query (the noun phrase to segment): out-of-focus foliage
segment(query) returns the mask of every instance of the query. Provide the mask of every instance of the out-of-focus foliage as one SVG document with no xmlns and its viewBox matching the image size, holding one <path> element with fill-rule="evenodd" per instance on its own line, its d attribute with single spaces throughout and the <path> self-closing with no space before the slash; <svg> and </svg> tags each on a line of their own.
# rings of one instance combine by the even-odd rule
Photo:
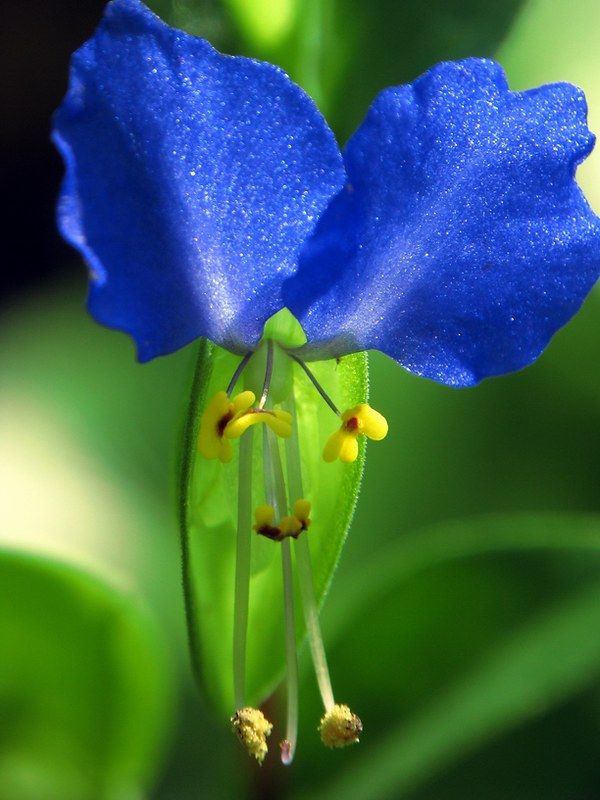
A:
<svg viewBox="0 0 600 800">
<path fill-rule="evenodd" d="M 122 800 L 137 797 L 154 781 L 161 765 L 167 726 L 172 716 L 173 699 L 167 665 L 155 625 L 130 595 L 60 562 L 4 550 L 0 552 L 0 621 L 3 655 L 0 665 L 0 707 L 2 711 L 2 732 L 0 738 L 0 797 L 7 800 Z"/>
<path fill-rule="evenodd" d="M 140 367 L 125 336 L 102 329 L 84 317 L 82 267 L 72 264 L 79 291 L 60 285 L 13 310 L 2 326 L 0 406 L 2 541 L 41 553 L 51 553 L 125 583 L 147 603 L 181 669 L 182 712 L 176 738 L 155 793 L 156 800 L 276 796 L 345 796 L 424 800 L 513 800 L 594 798 L 598 792 L 598 542 L 598 443 L 600 439 L 598 293 L 593 294 L 571 326 L 559 333 L 537 365 L 462 393 L 413 377 L 378 354 L 372 358 L 372 401 L 390 420 L 390 437 L 368 451 L 365 485 L 347 547 L 322 616 L 337 698 L 354 706 L 366 725 L 361 745 L 343 752 L 324 752 L 315 730 L 321 711 L 306 652 L 302 660 L 300 742 L 295 765 L 283 771 L 274 752 L 259 772 L 230 738 L 226 719 L 191 701 L 185 647 L 172 479 L 175 446 L 189 393 L 194 348 Z M 438 60 L 498 53 L 516 90 L 553 80 L 573 80 L 587 91 L 592 129 L 600 127 L 600 48 L 596 47 L 599 8 L 594 0 L 408 2 L 331 0 L 222 0 L 159 0 L 151 5 L 167 19 L 209 39 L 224 50 L 277 61 L 315 95 L 341 140 L 351 133 L 379 89 L 411 79 Z M 89 591 L 54 574 L 18 583 L 1 613 L 42 601 L 34 583 L 45 580 L 43 605 L 47 630 L 59 630 L 49 618 L 74 590 L 77 598 L 60 624 L 65 636 L 48 639 L 46 627 L 33 637 L 37 648 L 56 646 L 46 668 L 38 661 L 23 669 L 3 643 L 15 633 L 2 625 L 3 668 L 13 672 L 0 691 L 4 718 L 41 722 L 25 740 L 17 723 L 6 725 L 0 738 L 0 765 L 20 746 L 33 797 L 45 800 L 40 786 L 51 766 L 66 800 L 74 779 L 40 714 L 63 708 L 67 734 L 80 730 L 79 754 L 96 734 L 88 726 L 102 698 L 84 690 L 91 649 L 96 670 L 116 663 L 140 676 L 129 701 L 161 678 L 138 662 L 139 634 L 126 626 L 115 640 L 100 626 L 102 608 L 129 609 L 121 594 L 96 588 L 97 605 L 80 602 Z M 86 759 L 104 774 L 134 777 L 138 791 L 162 761 L 148 765 L 153 733 L 148 722 L 147 739 L 134 737 L 118 768 L 107 743 Z M 60 653 L 70 653 L 67 632 L 81 634 L 81 647 L 55 687 L 52 706 L 41 706 Z M 596 154 L 580 172 L 588 195 L 599 208 Z M 152 690 L 157 710 L 169 695 L 167 683 Z M 23 558 L 19 563 L 35 571 L 39 562 Z M 0 800 L 21 800 L 16 792 L 1 794 Z M 277 697 L 269 713 L 281 716 Z"/>
<path fill-rule="evenodd" d="M 519 0 L 493 0 L 483 3 L 473 0 L 435 0 L 427 4 L 418 0 L 407 0 L 401 4 L 392 0 L 297 0 L 274 0 L 269 6 L 276 9 L 274 19 L 286 21 L 270 27 L 267 23 L 268 37 L 260 23 L 260 4 L 238 0 L 227 0 L 226 4 L 244 39 L 247 52 L 279 64 L 315 98 L 344 142 L 361 120 L 374 97 L 382 88 L 412 80 L 436 61 L 460 58 L 472 55 L 491 55 L 504 36 L 520 4 Z"/>
<path fill-rule="evenodd" d="M 600 28 L 600 4 L 594 0 L 532 0 L 524 6 L 509 36 L 496 55 L 507 70 L 511 84 L 516 89 L 524 89 L 544 83 L 568 81 L 579 86 L 585 91 L 589 109 L 589 126 L 597 135 L 600 131 L 600 88 L 598 46 L 598 32 Z M 579 169 L 578 178 L 596 212 L 600 212 L 600 156 L 594 152 Z"/>
<path fill-rule="evenodd" d="M 505 621 L 499 616 L 492 641 L 485 634 L 474 652 L 467 652 L 474 643 L 466 633 L 475 614 L 467 609 L 464 618 L 446 622 L 465 654 L 457 652 L 448 659 L 440 642 L 430 642 L 430 656 L 442 658 L 443 671 L 428 670 L 430 685 L 423 687 L 423 677 L 406 676 L 406 686 L 396 688 L 398 674 L 375 670 L 374 683 L 387 699 L 388 712 L 397 715 L 397 722 L 363 752 L 332 786 L 327 783 L 319 797 L 375 798 L 403 796 L 411 788 L 431 779 L 441 768 L 545 709 L 593 683 L 600 672 L 600 637 L 586 634 L 600 627 L 598 568 L 600 564 L 600 519 L 537 515 L 486 517 L 443 525 L 404 536 L 369 562 L 364 562 L 362 571 L 337 587 L 347 600 L 330 619 L 331 639 L 348 637 L 365 643 L 356 650 L 367 649 L 372 632 L 364 636 L 352 632 L 357 620 L 383 616 L 391 630 L 397 630 L 403 604 L 402 591 L 406 582 L 451 561 L 504 552 L 525 554 L 548 551 L 563 559 L 569 552 L 592 559 L 590 571 L 579 569 L 578 589 L 534 602 L 522 615 L 527 620 L 504 634 Z M 423 633 L 412 630 L 413 642 L 402 642 L 397 650 L 423 640 Z M 393 653 L 388 651 L 384 664 L 393 663 Z M 416 661 L 406 658 L 406 665 Z"/>
</svg>

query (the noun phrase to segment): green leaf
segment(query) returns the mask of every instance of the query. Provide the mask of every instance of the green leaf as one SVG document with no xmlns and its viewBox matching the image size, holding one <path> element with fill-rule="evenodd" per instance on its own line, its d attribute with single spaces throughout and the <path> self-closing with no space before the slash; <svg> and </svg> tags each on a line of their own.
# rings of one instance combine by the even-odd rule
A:
<svg viewBox="0 0 600 800">
<path fill-rule="evenodd" d="M 154 626 L 132 597 L 69 565 L 16 552 L 0 550 L 0 625 L 3 657 L 0 661 L 0 703 L 2 722 L 0 737 L 0 797 L 12 800 L 128 800 L 141 797 L 152 782 L 159 765 L 172 708 L 172 690 L 163 644 L 157 637 Z"/>
<path fill-rule="evenodd" d="M 586 555 L 589 571 L 586 588 L 560 602 L 554 600 L 527 620 L 522 626 L 479 653 L 472 666 L 447 688 L 437 687 L 427 704 L 419 707 L 408 720 L 403 713 L 380 737 L 367 727 L 363 751 L 346 764 L 339 778 L 327 784 L 321 792 L 309 792 L 312 797 L 401 798 L 471 751 L 586 687 L 600 675 L 600 639 L 592 634 L 600 624 L 600 585 L 596 582 L 600 557 L 600 518 L 552 514 L 478 518 L 441 525 L 406 536 L 369 561 L 365 560 L 336 584 L 330 612 L 326 616 L 328 642 L 355 627 L 356 621 L 377 615 L 379 609 L 390 607 L 390 593 L 421 571 L 456 560 L 502 552 L 555 553 L 563 564 L 567 553 Z M 391 682 L 380 689 L 389 699 L 388 719 L 393 719 L 395 704 Z M 404 607 L 388 615 L 398 623 L 411 609 Z M 410 662 L 403 669 L 411 670 Z"/>
<path fill-rule="evenodd" d="M 238 466 L 237 450 L 233 461 L 226 465 L 199 457 L 196 449 L 199 421 L 206 399 L 226 388 L 240 358 L 204 342 L 200 350 L 184 448 L 180 505 L 184 578 L 190 645 L 197 675 L 213 702 L 228 714 L 232 712 L 232 636 Z M 326 593 L 350 524 L 361 481 L 364 449 L 353 465 L 325 464 L 320 457 L 326 437 L 338 427 L 339 422 L 298 366 L 292 362 L 305 493 L 312 504 L 312 525 L 309 533 L 317 598 L 320 602 Z M 284 664 L 282 594 L 279 545 L 261 537 L 253 536 L 247 662 L 247 703 L 258 704 L 273 690 L 282 673 Z M 358 354 L 340 360 L 311 364 L 314 373 L 340 408 L 345 409 L 367 398 L 368 387 L 366 355 Z M 261 436 L 254 436 L 253 508 L 266 501 L 262 491 Z M 297 617 L 299 639 L 304 633 L 298 606 Z"/>
<path fill-rule="evenodd" d="M 358 565 L 338 578 L 335 589 L 336 597 L 343 597 L 343 603 L 333 603 L 324 621 L 329 643 L 340 637 L 360 612 L 370 604 L 416 574 L 430 567 L 456 560 L 504 552 L 535 551 L 573 551 L 596 553 L 600 558 L 600 523 L 595 516 L 578 516 L 548 512 L 513 515 L 492 515 L 442 523 L 404 534 L 394 542 L 382 548 L 365 563 L 364 556 Z"/>
</svg>

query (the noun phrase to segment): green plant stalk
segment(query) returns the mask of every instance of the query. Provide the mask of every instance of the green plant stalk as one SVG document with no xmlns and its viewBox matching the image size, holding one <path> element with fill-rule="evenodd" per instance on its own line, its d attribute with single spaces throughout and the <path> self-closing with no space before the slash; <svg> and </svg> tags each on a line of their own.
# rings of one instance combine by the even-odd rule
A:
<svg viewBox="0 0 600 800">
<path fill-rule="evenodd" d="M 248 620 L 251 552 L 252 476 L 253 431 L 251 427 L 241 438 L 239 452 L 238 512 L 234 601 L 233 642 L 233 664 L 234 694 L 236 710 L 245 707 L 246 651 Z"/>
</svg>

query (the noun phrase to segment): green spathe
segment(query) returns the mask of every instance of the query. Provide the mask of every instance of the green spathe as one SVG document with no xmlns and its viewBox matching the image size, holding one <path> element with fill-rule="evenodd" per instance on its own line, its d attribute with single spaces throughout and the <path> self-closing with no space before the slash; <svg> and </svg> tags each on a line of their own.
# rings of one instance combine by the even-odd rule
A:
<svg viewBox="0 0 600 800">
<path fill-rule="evenodd" d="M 196 449 L 199 422 L 206 400 L 227 386 L 241 358 L 203 341 L 200 348 L 184 447 L 181 492 L 181 519 L 185 585 L 189 634 L 197 674 L 206 688 L 208 696 L 228 715 L 233 711 L 232 662 L 234 575 L 237 518 L 238 448 L 230 465 L 201 458 Z M 315 588 L 319 602 L 326 593 L 350 523 L 361 482 L 365 446 L 354 464 L 325 464 L 321 457 L 323 443 L 340 423 L 299 366 L 281 352 L 282 362 L 273 364 L 273 401 L 282 402 L 293 391 L 296 406 L 305 495 L 312 503 L 312 525 L 309 532 Z M 279 545 L 253 534 L 246 672 L 246 703 L 257 706 L 274 689 L 284 670 L 282 587 Z M 366 355 L 356 354 L 337 361 L 311 363 L 311 369 L 339 407 L 346 408 L 366 399 L 368 388 Z M 252 508 L 264 504 L 262 438 L 256 436 L 252 452 Z M 293 346 L 301 343 L 287 312 L 279 313 L 268 331 L 275 340 Z M 299 640 L 305 635 L 300 613 L 296 614 Z M 286 374 L 280 383 L 277 376 L 279 366 Z M 251 371 L 247 380 L 257 382 Z M 290 504 L 300 498 L 290 497 Z"/>
</svg>

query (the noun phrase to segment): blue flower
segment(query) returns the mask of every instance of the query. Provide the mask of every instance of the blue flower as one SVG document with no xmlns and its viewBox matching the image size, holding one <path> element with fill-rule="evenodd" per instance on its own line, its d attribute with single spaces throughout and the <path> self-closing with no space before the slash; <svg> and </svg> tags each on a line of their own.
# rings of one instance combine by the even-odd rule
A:
<svg viewBox="0 0 600 800">
<path fill-rule="evenodd" d="M 341 156 L 333 135 L 311 99 L 277 67 L 249 59 L 220 55 L 207 42 L 166 26 L 138 0 L 112 0 L 94 36 L 73 56 L 69 91 L 55 117 L 54 138 L 67 166 L 58 215 L 62 235 L 82 253 L 90 268 L 89 310 L 99 322 L 126 331 L 135 339 L 141 362 L 173 351 L 200 336 L 235 352 L 244 354 L 257 346 L 267 319 L 286 305 L 301 323 L 308 338 L 304 357 L 319 359 L 371 348 L 382 350 L 412 372 L 460 387 L 527 365 L 540 354 L 553 334 L 575 313 L 599 275 L 600 224 L 575 183 L 575 168 L 592 150 L 594 139 L 587 128 L 583 92 L 565 83 L 519 93 L 510 92 L 500 66 L 479 58 L 436 66 L 412 84 L 382 91 Z"/>
<path fill-rule="evenodd" d="M 341 421 L 323 449 L 324 461 L 353 462 L 359 454 L 358 438 L 383 439 L 388 422 L 364 402 L 340 413 L 307 364 L 368 349 L 381 350 L 412 372 L 451 386 L 472 386 L 487 377 L 522 368 L 537 358 L 554 334 L 575 313 L 600 274 L 600 224 L 575 182 L 576 167 L 593 149 L 583 93 L 568 83 L 518 93 L 510 92 L 501 67 L 483 58 L 437 65 L 412 84 L 382 91 L 342 154 L 315 104 L 277 66 L 219 54 L 206 42 L 166 26 L 138 0 L 112 0 L 94 36 L 73 56 L 69 90 L 55 117 L 53 137 L 67 165 L 57 216 L 63 236 L 82 253 L 90 268 L 89 310 L 99 322 L 131 334 L 142 362 L 171 352 L 202 336 L 242 357 L 231 381 L 206 404 L 198 432 L 201 455 L 227 465 L 234 457 L 232 440 L 240 438 L 234 640 L 235 731 L 253 756 L 263 761 L 272 727 L 261 712 L 244 704 L 245 650 L 250 572 L 251 476 L 263 473 L 265 502 L 255 509 L 255 532 L 281 545 L 287 633 L 289 730 L 281 745 L 282 759 L 289 764 L 295 748 L 295 637 L 290 539 L 294 540 L 306 625 L 325 711 L 319 730 L 326 746 L 337 747 L 356 742 L 363 726 L 347 705 L 335 703 L 319 629 L 307 538 L 313 501 L 304 497 L 302 474 L 306 464 L 294 439 L 294 390 L 282 388 L 297 363 Z M 266 322 L 286 307 L 302 326 L 306 343 L 262 339 Z M 263 422 L 263 455 L 255 458 L 251 432 Z M 249 376 L 251 360 L 265 368 L 261 391 Z M 284 355 L 277 392 L 273 375 L 279 352 Z M 286 478 L 276 436 L 285 439 Z M 245 370 L 246 391 L 232 393 Z"/>
</svg>

